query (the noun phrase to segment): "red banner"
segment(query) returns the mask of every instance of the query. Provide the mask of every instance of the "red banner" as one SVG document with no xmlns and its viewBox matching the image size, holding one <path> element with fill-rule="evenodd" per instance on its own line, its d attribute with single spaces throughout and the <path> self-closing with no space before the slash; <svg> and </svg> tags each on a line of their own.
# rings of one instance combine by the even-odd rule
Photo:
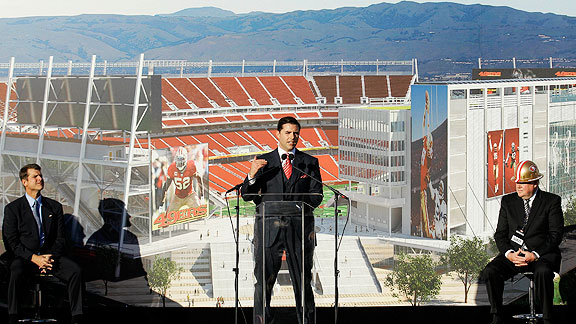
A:
<svg viewBox="0 0 576 324">
<path fill-rule="evenodd" d="M 515 183 L 513 179 L 517 166 L 520 160 L 519 143 L 519 128 L 514 128 L 505 130 L 504 135 L 505 140 L 503 149 L 505 154 L 504 159 L 504 194 L 510 193 L 515 191 Z"/>
<path fill-rule="evenodd" d="M 487 171 L 487 197 L 490 198 L 502 195 L 503 193 L 503 172 L 502 168 L 503 162 L 503 147 L 504 141 L 503 137 L 504 133 L 502 130 L 488 132 L 487 159 L 488 164 Z"/>
</svg>

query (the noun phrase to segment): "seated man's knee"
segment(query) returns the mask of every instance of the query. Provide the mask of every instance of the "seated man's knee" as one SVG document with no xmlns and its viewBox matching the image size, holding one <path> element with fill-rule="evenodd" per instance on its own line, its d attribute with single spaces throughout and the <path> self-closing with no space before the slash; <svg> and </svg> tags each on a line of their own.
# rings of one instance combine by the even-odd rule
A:
<svg viewBox="0 0 576 324">
<path fill-rule="evenodd" d="M 548 266 L 544 265 L 536 267 L 535 268 L 534 273 L 534 277 L 536 278 L 540 277 L 544 278 L 548 278 L 552 279 L 554 276 L 554 272 L 552 268 Z"/>
<path fill-rule="evenodd" d="M 28 265 L 28 261 L 25 260 L 21 258 L 15 258 L 12 262 L 10 266 L 10 275 L 13 276 L 21 276 L 25 271 L 25 269 Z"/>
<path fill-rule="evenodd" d="M 491 278 L 498 277 L 500 277 L 500 273 L 498 269 L 492 264 L 494 263 L 489 263 L 482 271 L 480 277 L 482 280 L 486 281 Z"/>
</svg>

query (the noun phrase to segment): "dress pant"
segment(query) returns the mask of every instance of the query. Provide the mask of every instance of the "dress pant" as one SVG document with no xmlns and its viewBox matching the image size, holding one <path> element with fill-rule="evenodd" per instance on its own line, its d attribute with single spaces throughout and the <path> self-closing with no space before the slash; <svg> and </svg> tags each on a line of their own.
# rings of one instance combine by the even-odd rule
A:
<svg viewBox="0 0 576 324">
<path fill-rule="evenodd" d="M 81 268 L 73 261 L 66 257 L 62 256 L 60 257 L 54 257 L 54 266 L 50 273 L 60 280 L 67 284 L 67 287 L 72 316 L 82 314 L 82 275 Z M 28 280 L 37 273 L 39 273 L 38 267 L 32 262 L 19 257 L 15 257 L 10 266 L 10 276 L 8 290 L 8 313 L 11 315 L 17 315 L 19 312 L 19 297 L 23 290 L 22 288 L 26 285 L 25 281 Z"/>
<path fill-rule="evenodd" d="M 274 323 L 275 318 L 270 305 L 271 293 L 281 266 L 283 252 L 286 251 L 286 259 L 295 296 L 296 310 L 299 324 L 315 324 L 315 305 L 313 292 L 311 287 L 313 258 L 315 245 L 314 227 L 313 222 L 307 225 L 304 231 L 304 259 L 302 257 L 302 231 L 300 217 L 281 217 L 275 222 L 266 221 L 266 226 L 279 226 L 278 235 L 264 248 L 262 244 L 262 225 L 256 224 L 255 228 L 254 245 L 255 268 L 254 272 L 256 279 L 254 296 L 253 323 L 258 324 L 264 323 L 264 317 L 267 324 Z M 304 263 L 304 310 L 302 306 L 301 282 L 302 272 L 302 259 Z M 263 301 L 263 282 L 266 286 L 265 293 L 266 304 L 264 308 Z M 262 263 L 264 251 L 264 264 Z M 256 219 L 261 221 L 260 216 Z M 265 307 L 265 314 L 262 313 Z"/>
<path fill-rule="evenodd" d="M 553 281 L 554 275 L 553 265 L 547 260 L 542 258 L 523 267 L 517 267 L 502 254 L 492 260 L 485 268 L 483 272 L 483 278 L 486 284 L 489 299 L 491 306 L 491 313 L 497 315 L 502 315 L 503 294 L 505 281 L 522 272 L 534 272 L 535 295 L 541 306 L 544 320 L 548 321 L 552 321 L 552 311 L 554 292 L 554 285 Z"/>
</svg>

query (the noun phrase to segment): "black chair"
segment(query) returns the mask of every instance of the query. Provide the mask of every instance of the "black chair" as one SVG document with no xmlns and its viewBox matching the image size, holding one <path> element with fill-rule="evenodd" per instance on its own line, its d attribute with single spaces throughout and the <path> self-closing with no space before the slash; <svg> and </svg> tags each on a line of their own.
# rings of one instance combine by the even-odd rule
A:
<svg viewBox="0 0 576 324">
<path fill-rule="evenodd" d="M 33 318 L 22 319 L 18 321 L 21 323 L 53 323 L 58 321 L 52 318 L 42 318 L 41 312 L 42 310 L 42 283 L 47 282 L 53 282 L 57 279 L 51 274 L 39 273 L 34 275 L 34 304 L 35 314 Z"/>
<path fill-rule="evenodd" d="M 543 314 L 536 314 L 535 309 L 534 301 L 535 297 L 534 280 L 534 276 L 533 272 L 525 272 L 521 273 L 529 280 L 529 297 L 530 313 L 526 314 L 521 314 L 512 316 L 515 319 L 523 320 L 527 323 L 536 323 L 543 318 Z"/>
</svg>

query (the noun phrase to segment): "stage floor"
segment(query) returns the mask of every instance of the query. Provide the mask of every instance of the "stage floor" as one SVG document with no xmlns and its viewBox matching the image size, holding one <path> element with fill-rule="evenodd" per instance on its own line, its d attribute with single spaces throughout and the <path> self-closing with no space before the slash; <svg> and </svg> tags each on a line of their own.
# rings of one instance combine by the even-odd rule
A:
<svg viewBox="0 0 576 324">
<path fill-rule="evenodd" d="M 401 323 L 401 324 L 422 323 L 433 324 L 440 323 L 489 324 L 491 319 L 488 307 L 480 306 L 421 306 L 417 307 L 405 306 L 392 306 L 388 307 L 343 307 L 339 309 L 338 324 Z M 235 324 L 235 313 L 234 308 L 168 308 L 104 307 L 93 306 L 85 309 L 84 323 L 89 324 L 143 324 L 212 323 Z M 576 315 L 576 308 L 569 306 L 555 306 L 555 312 L 558 324 L 572 323 Z M 293 308 L 277 308 L 278 321 L 273 324 L 297 324 Z M 333 308 L 319 307 L 317 311 L 317 324 L 334 324 L 334 312 Z M 69 323 L 68 310 L 61 308 L 51 308 L 44 313 L 57 319 L 59 323 Z M 252 324 L 252 308 L 243 308 L 244 317 L 240 311 L 237 324 Z M 516 314 L 527 312 L 527 306 L 506 306 L 507 313 Z M 7 319 L 6 311 L 4 308 L 0 323 L 5 323 Z M 512 320 L 508 323 L 523 323 Z"/>
</svg>

